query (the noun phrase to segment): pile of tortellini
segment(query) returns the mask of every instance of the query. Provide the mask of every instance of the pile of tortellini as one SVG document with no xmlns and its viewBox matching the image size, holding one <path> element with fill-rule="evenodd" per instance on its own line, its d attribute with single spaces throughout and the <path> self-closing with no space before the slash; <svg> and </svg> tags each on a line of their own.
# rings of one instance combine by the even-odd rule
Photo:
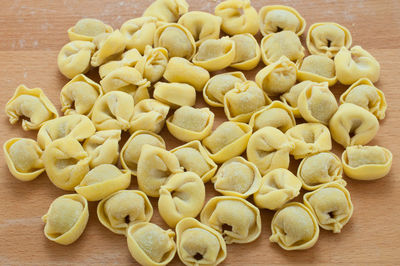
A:
<svg viewBox="0 0 400 266">
<path fill-rule="evenodd" d="M 71 79 L 61 90 L 60 97 L 63 116 L 59 116 L 57 110 L 41 89 L 19 86 L 5 109 L 12 125 L 21 119 L 24 130 L 38 130 L 37 139 L 12 138 L 3 145 L 10 174 L 23 181 L 33 180 L 45 171 L 53 184 L 63 190 L 77 192 L 56 198 L 42 219 L 45 223 L 44 232 L 48 239 L 66 245 L 73 243 L 84 231 L 89 216 L 88 201 L 98 201 L 97 214 L 101 223 L 112 232 L 126 236 L 129 250 L 135 260 L 144 265 L 165 265 L 173 259 L 176 252 L 185 265 L 217 265 L 227 257 L 226 244 L 252 242 L 261 234 L 260 208 L 276 211 L 271 223 L 271 240 L 286 250 L 308 249 L 316 243 L 320 228 L 338 233 L 353 215 L 353 205 L 342 174 L 360 180 L 373 180 L 385 176 L 391 168 L 392 154 L 388 149 L 378 146 L 366 146 L 376 135 L 387 108 L 384 93 L 373 85 L 380 76 L 380 65 L 371 54 L 359 46 L 353 46 L 350 31 L 337 23 L 316 23 L 309 27 L 306 42 L 310 55 L 306 56 L 300 38 L 306 27 L 305 19 L 294 9 L 286 6 L 264 6 L 258 13 L 248 0 L 227 0 L 217 5 L 214 14 L 189 10 L 185 0 L 157 0 L 145 10 L 143 16 L 126 21 L 118 30 L 95 19 L 82 19 L 68 30 L 69 41 L 58 54 L 58 66 L 61 73 Z M 195 108 L 196 98 L 201 92 L 207 105 L 223 108 L 228 120 L 213 130 L 214 114 L 209 108 Z M 160 133 L 165 123 L 169 132 L 185 144 L 168 151 Z M 170 229 L 165 230 L 151 222 L 154 208 L 147 197 L 158 197 L 158 212 Z M 219 71 L 229 67 L 240 70 L 252 70 L 261 60 L 265 65 L 251 82 L 241 71 Z M 351 86 L 341 95 L 339 104 L 329 88 L 337 82 Z M 205 184 L 212 181 L 216 191 L 222 194 L 205 202 Z M 332 146 L 331 137 L 345 148 L 341 159 L 331 152 Z M 101 79 L 98 83 L 84 75 L 88 70 L 97 67 Z M 289 169 L 290 155 L 301 162 L 295 175 Z M 121 131 L 129 131 L 130 137 L 120 150 Z M 290 201 L 299 195 L 301 188 L 306 189 L 302 203 Z M 129 190 L 132 176 L 137 178 L 138 190 Z M 259 44 L 254 36 L 259 32 L 264 36 Z"/>
</svg>

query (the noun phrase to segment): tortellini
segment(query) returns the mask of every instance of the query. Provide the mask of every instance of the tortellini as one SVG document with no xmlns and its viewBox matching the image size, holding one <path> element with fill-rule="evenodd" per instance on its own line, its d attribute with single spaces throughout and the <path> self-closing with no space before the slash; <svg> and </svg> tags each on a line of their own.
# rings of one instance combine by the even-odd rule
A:
<svg viewBox="0 0 400 266">
<path fill-rule="evenodd" d="M 310 248 L 317 242 L 319 235 L 319 228 L 317 220 L 310 209 L 303 204 L 297 202 L 293 202 L 285 205 L 275 213 L 271 222 L 271 228 L 272 234 L 270 237 L 270 242 L 275 242 L 282 248 L 286 250 L 302 250 Z"/>
<path fill-rule="evenodd" d="M 249 243 L 255 240 L 260 236 L 261 230 L 261 218 L 259 209 L 244 199 L 232 196 L 220 196 L 218 197 L 213 197 L 207 202 L 202 211 L 200 217 L 202 223 L 209 226 L 219 232 L 224 237 L 226 244 L 239 243 Z"/>
<path fill-rule="evenodd" d="M 182 83 L 173 83 L 159 82 L 154 85 L 153 97 L 158 100 L 170 106 L 171 108 L 176 109 L 182 106 L 193 106 L 196 101 L 196 91 L 194 87 L 188 84 Z"/>
<path fill-rule="evenodd" d="M 138 130 L 133 133 L 122 148 L 120 154 L 120 161 L 123 168 L 130 171 L 133 175 L 137 176 L 137 166 L 143 145 L 147 144 L 161 148 L 166 149 L 165 143 L 161 136 L 158 135 L 153 132 L 149 131 L 142 130 Z"/>
<path fill-rule="evenodd" d="M 176 173 L 170 177 L 165 184 L 160 187 L 160 196 L 158 202 L 158 208 L 160 215 L 167 224 L 173 229 L 179 221 L 187 217 L 196 217 L 200 212 L 203 206 L 205 198 L 205 187 L 203 182 L 197 174 L 193 172 Z"/>
<path fill-rule="evenodd" d="M 235 83 L 234 88 L 226 93 L 224 97 L 224 110 L 226 115 L 228 119 L 232 121 L 243 122 L 248 122 L 250 119 L 253 113 L 257 111 L 265 105 L 270 103 L 272 101 L 264 93 L 255 82 L 251 81 L 246 81 L 242 83 Z"/>
<path fill-rule="evenodd" d="M 131 174 L 129 170 L 122 170 L 118 169 L 115 165 L 109 164 L 104 164 L 97 166 L 88 172 L 78 186 L 75 187 L 76 192 L 81 195 L 85 197 L 88 201 L 96 201 L 101 200 L 114 193 L 117 191 L 125 189 L 130 185 L 131 179 Z"/>
<path fill-rule="evenodd" d="M 88 203 L 84 197 L 78 194 L 66 194 L 55 199 L 51 204 L 47 213 L 42 218 L 43 222 L 45 222 L 44 233 L 48 239 L 62 245 L 69 245 L 76 241 L 82 234 L 87 224 L 89 216 Z"/>
<path fill-rule="evenodd" d="M 58 113 L 55 107 L 40 88 L 36 88 L 30 89 L 23 85 L 17 87 L 15 92 L 12 98 L 6 103 L 5 110 L 11 124 L 15 124 L 22 117 L 22 128 L 25 130 L 33 130 L 38 129 L 47 121 L 58 117 Z"/>
<path fill-rule="evenodd" d="M 329 129 L 325 126 L 321 124 L 317 123 L 305 123 L 294 126 L 284 133 L 289 137 L 287 138 L 294 143 L 294 149 L 290 153 L 296 159 L 301 159 L 309 155 L 323 151 L 327 151 L 331 150 L 332 146 L 331 135 Z"/>
<path fill-rule="evenodd" d="M 292 62 L 286 57 L 282 56 L 279 60 L 265 67 L 259 71 L 256 75 L 255 79 L 257 84 L 261 88 L 270 96 L 278 96 L 289 91 L 292 86 L 296 83 L 297 69 L 296 65 Z"/>
<path fill-rule="evenodd" d="M 90 163 L 90 167 L 93 168 L 100 165 L 105 164 L 116 164 L 118 160 L 119 150 L 119 142 L 121 138 L 121 130 L 104 130 L 102 131 L 98 131 L 87 139 L 85 141 L 82 146 L 91 158 Z"/>
<path fill-rule="evenodd" d="M 215 11 L 215 15 L 222 18 L 222 23 L 221 27 L 223 31 L 229 35 L 232 35 L 245 33 L 249 33 L 253 35 L 257 34 L 259 29 L 258 20 L 258 14 L 255 8 L 251 6 L 250 0 L 226 0 L 216 6 Z"/>
<path fill-rule="evenodd" d="M 92 56 L 96 49 L 96 45 L 89 41 L 71 41 L 62 47 L 58 55 L 57 60 L 58 67 L 60 72 L 67 78 L 71 79 L 77 75 L 86 73 L 90 69 L 91 61 Z"/>
<path fill-rule="evenodd" d="M 356 146 L 350 146 L 346 148 L 342 155 L 342 160 L 344 172 L 347 176 L 353 179 L 360 180 L 373 180 L 381 178 L 387 175 L 390 171 L 392 164 L 392 160 L 393 156 L 391 152 L 387 149 L 383 147 L 377 146 L 364 146 L 358 145 Z"/>
<path fill-rule="evenodd" d="M 179 222 L 176 227 L 177 239 L 177 249 L 179 257 L 184 264 L 189 266 L 202 265 L 217 265 L 224 261 L 227 255 L 226 244 L 220 233 L 208 226 L 201 223 L 193 218 L 185 218 Z"/>
<path fill-rule="evenodd" d="M 80 19 L 74 26 L 68 29 L 68 34 L 70 41 L 93 41 L 94 37 L 104 33 L 111 33 L 113 30 L 111 26 L 107 25 L 101 21 L 97 19 L 89 18 L 83 18 L 85 19 Z"/>
<path fill-rule="evenodd" d="M 166 117 L 169 111 L 170 107 L 167 105 L 154 99 L 145 99 L 136 104 L 134 108 L 134 113 L 133 117 L 131 121 L 130 134 L 138 130 L 146 130 L 154 132 L 159 133 L 163 127 L 165 123 Z"/>
<path fill-rule="evenodd" d="M 45 169 L 41 157 L 42 155 L 42 151 L 38 144 L 32 139 L 20 138 L 13 138 L 6 141 L 3 146 L 4 157 L 7 164 L 9 170 L 14 177 L 22 181 L 30 181 L 38 177 Z"/>
<path fill-rule="evenodd" d="M 301 92 L 302 91 L 309 86 L 314 83 L 310 81 L 303 81 L 293 86 L 286 92 L 280 96 L 280 98 L 283 102 L 289 106 L 293 113 L 296 118 L 301 118 L 301 115 L 298 108 L 297 101 L 298 103 L 298 98 Z"/>
<path fill-rule="evenodd" d="M 364 109 L 368 110 L 373 114 L 380 120 L 384 119 L 387 106 L 386 99 L 384 93 L 373 85 L 373 84 L 369 79 L 365 78 L 361 78 L 350 86 L 340 97 L 340 103 L 352 103 L 364 108 Z"/>
<path fill-rule="evenodd" d="M 104 64 L 99 67 L 99 75 L 101 79 L 104 79 L 108 74 L 117 69 L 124 66 L 129 67 L 135 67 L 138 62 L 138 61 L 142 59 L 142 56 L 137 49 L 132 49 L 123 53 L 118 59 L 110 61 Z"/>
<path fill-rule="evenodd" d="M 129 226 L 142 222 L 149 222 L 153 214 L 153 208 L 146 194 L 138 190 L 120 190 L 101 200 L 97 206 L 97 216 L 102 225 L 111 231 L 117 234 L 126 235 L 126 231 Z"/>
<path fill-rule="evenodd" d="M 167 265 L 174 257 L 176 253 L 176 245 L 174 241 L 175 233 L 170 229 L 164 230 L 155 224 L 147 222 L 142 222 L 130 226 L 127 230 L 127 242 L 128 248 L 132 256 L 139 264 L 156 266 Z"/>
<path fill-rule="evenodd" d="M 179 162 L 176 156 L 170 152 L 162 148 L 148 144 L 144 144 L 141 149 L 141 153 L 137 165 L 137 179 L 138 185 L 140 190 L 146 193 L 146 195 L 153 197 L 159 197 L 159 190 L 161 186 L 165 184 L 169 177 L 174 174 L 183 172 L 182 168 L 180 167 Z"/>
<path fill-rule="evenodd" d="M 169 56 L 170 58 L 175 57 L 181 57 L 190 60 L 192 59 L 196 51 L 196 47 L 194 39 L 192 35 L 189 30 L 180 24 L 174 23 L 169 23 L 159 26 L 155 32 L 154 43 L 154 47 L 163 47 L 168 50 Z"/>
<path fill-rule="evenodd" d="M 121 91 L 112 91 L 107 93 L 98 99 L 94 105 L 92 113 L 91 118 L 97 130 L 101 130 L 118 129 L 126 131 L 130 128 L 130 122 L 133 116 L 134 112 L 134 102 L 133 97 L 126 93 Z"/>
<path fill-rule="evenodd" d="M 251 127 L 244 123 L 238 122 L 230 122 L 224 122 L 217 127 L 209 136 L 203 139 L 202 143 L 206 149 L 211 159 L 212 159 L 217 163 L 222 163 L 232 158 L 241 154 L 245 151 L 248 141 L 251 135 L 252 131 Z"/>
<path fill-rule="evenodd" d="M 331 183 L 320 188 L 312 192 L 306 193 L 304 196 L 304 204 L 311 209 L 315 216 L 319 224 L 323 229 L 332 231 L 335 233 L 340 233 L 342 228 L 350 219 L 353 213 L 353 206 L 349 191 L 345 187 L 335 183 Z"/>
<path fill-rule="evenodd" d="M 172 57 L 169 61 L 166 68 L 163 77 L 170 82 L 186 83 L 194 87 L 198 91 L 202 91 L 205 85 L 210 78 L 209 72 L 205 69 L 199 66 L 195 65 L 186 59 L 177 57 Z"/>
<path fill-rule="evenodd" d="M 257 207 L 266 209 L 275 210 L 280 208 L 289 201 L 299 195 L 300 191 L 302 185 L 301 182 L 293 173 L 286 169 L 281 168 L 277 168 L 269 172 L 262 178 L 261 185 L 258 191 L 255 192 L 253 197 L 255 203 Z"/>
<path fill-rule="evenodd" d="M 264 175 L 270 171 L 277 168 L 283 168 L 288 169 L 290 161 L 289 153 L 293 150 L 295 146 L 289 139 L 286 135 L 279 130 L 273 127 L 268 126 L 258 130 L 251 136 L 248 143 L 246 152 L 248 160 L 253 163 L 257 166 L 261 174 Z"/>
<path fill-rule="evenodd" d="M 214 184 L 215 190 L 226 196 L 236 196 L 242 198 L 246 198 L 255 193 L 259 188 L 261 184 L 261 176 L 259 171 L 256 165 L 246 160 L 242 157 L 238 156 L 231 159 L 223 163 L 218 170 L 216 174 L 211 180 Z"/>
<path fill-rule="evenodd" d="M 61 110 L 65 115 L 76 114 L 74 113 L 90 116 L 93 106 L 95 102 L 99 97 L 103 95 L 103 91 L 99 84 L 82 74 L 76 76 L 63 87 L 60 93 Z"/>
<path fill-rule="evenodd" d="M 311 55 L 306 57 L 298 62 L 298 68 L 297 79 L 301 81 L 309 80 L 315 82 L 328 82 L 329 86 L 333 86 L 337 81 L 336 74 L 335 65 L 334 61 L 330 58 L 324 55 Z"/>
<path fill-rule="evenodd" d="M 289 106 L 279 101 L 273 101 L 272 103 L 258 111 L 254 113 L 251 117 L 249 124 L 252 128 L 254 132 L 262 128 L 269 126 L 276 128 L 284 132 L 296 125 L 296 122 L 292 111 Z"/>
<path fill-rule="evenodd" d="M 305 19 L 293 8 L 288 6 L 278 5 L 271 5 L 262 7 L 259 12 L 259 17 L 260 31 L 264 37 L 265 36 L 272 33 L 276 33 L 282 31 L 292 31 L 300 36 L 304 32 L 306 25 Z"/>
<path fill-rule="evenodd" d="M 76 139 L 71 137 L 66 137 L 54 141 L 47 146 L 42 155 L 43 163 L 47 174 L 51 182 L 59 188 L 64 190 L 73 191 L 74 187 L 78 185 L 89 171 L 90 156 L 87 153 Z"/>
<path fill-rule="evenodd" d="M 248 33 L 243 34 L 239 34 L 229 38 L 235 42 L 235 57 L 231 65 L 231 67 L 242 70 L 250 70 L 255 68 L 258 64 L 261 58 L 261 51 L 257 41 L 254 36 Z"/>
<path fill-rule="evenodd" d="M 209 108 L 195 108 L 188 106 L 182 106 L 174 112 L 172 116 L 167 119 L 167 126 L 168 130 L 173 136 L 182 141 L 187 142 L 195 140 L 201 140 L 208 136 L 211 133 L 214 121 L 214 113 L 209 110 Z"/>
<path fill-rule="evenodd" d="M 189 4 L 184 0 L 156 0 L 144 11 L 143 16 L 150 16 L 155 17 L 159 20 L 165 22 L 176 22 L 180 16 L 188 12 Z"/>
<path fill-rule="evenodd" d="M 268 65 L 277 61 L 283 56 L 286 56 L 290 61 L 296 62 L 304 57 L 304 48 L 301 43 L 299 38 L 294 32 L 290 31 L 280 31 L 282 32 L 272 33 L 264 37 L 261 42 L 261 53 L 263 62 Z"/>
<path fill-rule="evenodd" d="M 157 26 L 157 18 L 150 16 L 145 16 L 137 18 L 131 19 L 123 23 L 120 29 L 121 33 L 125 37 L 126 41 L 126 49 L 130 50 L 131 49 L 136 49 L 142 54 L 144 54 L 146 46 L 148 45 L 152 46 L 154 42 L 154 34 L 156 30 Z"/>
<path fill-rule="evenodd" d="M 302 160 L 299 166 L 297 171 L 297 175 L 301 181 L 304 189 L 309 190 L 314 190 L 319 188 L 329 183 L 335 182 L 345 186 L 346 182 L 342 178 L 343 168 L 342 163 L 338 157 L 334 153 L 328 152 L 323 152 L 315 154 L 306 157 Z"/>
<path fill-rule="evenodd" d="M 168 51 L 164 48 L 161 47 L 153 48 L 151 46 L 147 46 L 144 52 L 144 56 L 138 61 L 135 67 L 146 79 L 153 83 L 159 81 L 162 77 L 166 69 L 168 61 Z"/>
<path fill-rule="evenodd" d="M 186 171 L 194 172 L 201 178 L 204 183 L 208 182 L 214 175 L 217 170 L 217 166 L 213 160 L 209 157 L 205 148 L 201 145 L 200 141 L 195 140 L 173 149 L 171 151 L 178 159 L 181 167 Z"/>
<path fill-rule="evenodd" d="M 335 97 L 329 88 L 327 81 L 322 83 L 312 84 L 300 92 L 297 103 L 299 111 L 302 117 L 308 122 L 312 122 L 321 123 L 327 125 L 329 121 L 338 109 L 338 105 Z"/>
<path fill-rule="evenodd" d="M 137 103 L 144 99 L 150 98 L 148 90 L 150 83 L 147 79 L 143 78 L 143 77 L 139 71 L 133 67 L 123 66 L 111 72 L 100 81 L 100 83 L 103 89 L 104 93 L 107 93 L 117 91 L 121 91 L 127 93 L 133 97 L 135 103 Z"/>
<path fill-rule="evenodd" d="M 226 72 L 228 73 L 218 74 L 214 76 L 208 81 L 204 87 L 203 92 L 203 97 L 206 103 L 214 107 L 224 107 L 224 96 L 226 93 L 234 88 L 236 83 L 240 83 L 246 81 L 246 78 L 242 72 Z"/>
<path fill-rule="evenodd" d="M 333 138 L 336 142 L 345 147 L 352 145 L 362 145 L 366 144 L 372 140 L 376 135 L 379 128 L 379 123 L 377 119 L 373 114 L 361 107 L 357 105 L 350 103 L 345 103 L 340 105 L 338 110 L 332 117 L 329 123 L 329 127 Z"/>
<path fill-rule="evenodd" d="M 336 23 L 328 22 L 323 23 L 316 23 L 310 26 L 309 31 L 308 29 L 306 44 L 307 42 L 307 47 L 310 53 L 316 55 L 324 55 L 330 58 L 334 58 L 342 47 L 349 48 L 352 43 L 352 37 L 349 30 L 343 26 Z"/>
<path fill-rule="evenodd" d="M 104 33 L 97 36 L 93 39 L 93 42 L 96 46 L 97 50 L 93 55 L 90 62 L 91 66 L 97 67 L 113 59 L 117 56 L 124 52 L 126 45 L 126 41 L 124 37 L 119 30 L 117 30 L 111 33 Z"/>
</svg>

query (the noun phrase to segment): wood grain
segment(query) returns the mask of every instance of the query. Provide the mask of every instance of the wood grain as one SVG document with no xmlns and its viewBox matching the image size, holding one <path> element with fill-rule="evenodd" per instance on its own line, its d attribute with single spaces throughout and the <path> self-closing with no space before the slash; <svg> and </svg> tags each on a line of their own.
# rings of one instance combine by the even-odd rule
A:
<svg viewBox="0 0 400 266">
<path fill-rule="evenodd" d="M 388 147 L 393 152 L 394 160 L 391 173 L 381 180 L 369 182 L 357 182 L 346 178 L 355 208 L 353 217 L 340 234 L 335 234 L 322 230 L 317 244 L 311 250 L 288 252 L 269 242 L 270 223 L 273 212 L 262 210 L 263 233 L 258 240 L 250 244 L 229 246 L 225 265 L 299 264 L 378 264 L 382 265 L 397 264 L 400 259 L 400 206 L 399 202 L 400 188 L 400 165 L 398 161 L 400 157 L 400 99 L 399 95 L 400 29 L 400 2 L 396 0 L 377 1 L 346 1 L 314 0 L 259 1 L 253 0 L 253 5 L 258 9 L 267 4 L 287 4 L 297 9 L 306 19 L 308 26 L 315 22 L 335 21 L 349 28 L 353 36 L 353 44 L 361 45 L 375 56 L 382 65 L 381 78 L 377 85 L 385 93 L 389 107 L 386 119 L 382 122 L 378 135 L 371 143 Z M 110 0 L 84 1 L 76 0 L 54 1 L 16 0 L 7 2 L 3 0 L 0 18 L 0 104 L 3 108 L 17 86 L 22 83 L 30 87 L 41 87 L 59 109 L 59 91 L 67 81 L 58 71 L 56 61 L 57 52 L 68 40 L 66 30 L 79 19 L 85 17 L 98 18 L 115 27 L 119 27 L 124 21 L 140 15 L 151 0 L 114 1 Z M 95 211 L 96 203 L 90 203 L 90 220 L 84 234 L 76 243 L 65 247 L 48 241 L 43 234 L 43 224 L 40 218 L 46 211 L 53 199 L 65 193 L 52 185 L 45 174 L 26 184 L 11 177 L 1 153 L 0 161 L 0 265 L 50 264 L 94 264 L 98 265 L 121 264 L 135 264 L 128 251 L 125 238 L 110 232 L 98 222 Z M 11 126 L 5 114 L 1 111 L 0 126 L 1 143 L 12 137 L 19 136 L 36 138 L 36 131 L 24 132 L 19 125 Z M 212 11 L 219 1 L 188 0 L 191 10 Z M 170 148 L 181 144 L 165 130 L 161 133 Z M 216 125 L 226 120 L 222 110 L 213 108 L 217 116 Z M 338 85 L 332 89 L 336 96 L 340 95 L 347 87 Z M 211 184 L 207 184 L 207 198 L 217 195 Z M 156 211 L 152 221 L 166 228 Z M 254 78 L 256 71 L 246 72 L 247 78 Z M 336 144 L 334 150 L 338 155 L 343 151 Z M 204 105 L 202 98 L 199 94 L 198 106 Z M 175 258 L 172 264 L 180 265 L 179 259 Z M 156 200 L 152 198 L 152 204 L 156 208 Z M 299 162 L 293 162 L 293 171 Z M 137 188 L 135 181 L 131 188 Z"/>
</svg>

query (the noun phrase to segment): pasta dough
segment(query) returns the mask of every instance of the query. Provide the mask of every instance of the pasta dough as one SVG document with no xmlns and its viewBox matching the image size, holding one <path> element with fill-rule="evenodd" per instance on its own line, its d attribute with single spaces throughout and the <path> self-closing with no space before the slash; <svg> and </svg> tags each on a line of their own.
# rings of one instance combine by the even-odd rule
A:
<svg viewBox="0 0 400 266">
<path fill-rule="evenodd" d="M 161 47 L 153 48 L 147 45 L 145 50 L 144 55 L 138 62 L 135 67 L 146 79 L 153 83 L 159 81 L 162 77 L 166 69 L 168 61 L 168 51 L 164 48 Z"/>
<path fill-rule="evenodd" d="M 97 50 L 93 55 L 90 62 L 92 67 L 97 67 L 113 59 L 117 56 L 124 52 L 126 45 L 126 41 L 124 37 L 119 30 L 117 30 L 111 33 L 104 33 L 97 36 L 93 39 L 93 42 L 96 46 Z"/>
<path fill-rule="evenodd" d="M 159 82 L 154 85 L 153 97 L 158 100 L 170 106 L 171 108 L 176 109 L 182 106 L 193 106 L 196 101 L 196 91 L 194 87 L 188 84 L 182 83 L 171 83 Z"/>
<path fill-rule="evenodd" d="M 74 26 L 68 29 L 68 34 L 70 41 L 89 41 L 89 42 L 93 41 L 94 37 L 104 33 L 111 33 L 113 30 L 111 26 L 105 24 L 101 21 L 97 19 L 89 18 L 83 18 L 85 19 L 80 19 Z"/>
<path fill-rule="evenodd" d="M 254 113 L 251 117 L 249 124 L 252 128 L 254 132 L 262 128 L 269 126 L 276 128 L 284 132 L 296 125 L 296 122 L 292 111 L 290 107 L 283 103 L 279 101 L 273 101 L 269 105 Z"/>
<path fill-rule="evenodd" d="M 104 79 L 108 74 L 117 69 L 121 67 L 135 67 L 138 62 L 142 57 L 142 56 L 137 49 L 132 49 L 123 53 L 120 57 L 115 60 L 110 61 L 104 64 L 99 67 L 99 75 L 101 79 Z"/>
<path fill-rule="evenodd" d="M 261 8 L 259 12 L 259 20 L 260 30 L 263 36 L 265 36 L 272 33 L 276 33 L 282 31 L 291 31 L 295 33 L 299 36 L 304 32 L 306 24 L 305 19 L 293 8 L 288 6 L 278 5 L 269 5 Z"/>
<path fill-rule="evenodd" d="M 130 134 L 138 130 L 146 130 L 154 132 L 159 133 L 163 127 L 165 123 L 166 117 L 169 111 L 170 107 L 163 103 L 153 99 L 145 99 L 136 104 L 134 109 L 134 113 L 133 117 L 131 121 Z"/>
<path fill-rule="evenodd" d="M 258 64 L 261 58 L 261 51 L 257 41 L 254 36 L 248 33 L 243 34 L 239 34 L 229 38 L 235 42 L 235 57 L 231 65 L 231 67 L 242 70 L 250 70 L 255 68 Z"/>
<path fill-rule="evenodd" d="M 329 86 L 333 86 L 337 81 L 334 61 L 330 58 L 324 55 L 310 55 L 301 60 L 298 61 L 298 65 L 297 80 L 304 81 L 308 80 L 319 83 L 324 82 L 328 82 Z"/>
<path fill-rule="evenodd" d="M 146 46 L 148 45 L 152 46 L 154 43 L 154 34 L 156 30 L 157 26 L 157 18 L 153 16 L 144 16 L 137 18 L 131 19 L 123 23 L 120 29 L 121 33 L 126 39 L 126 49 L 130 50 L 131 49 L 136 49 L 142 54 L 144 54 Z"/>
<path fill-rule="evenodd" d="M 159 20 L 165 22 L 176 22 L 180 16 L 188 12 L 189 4 L 184 0 L 156 0 L 144 11 L 143 16 L 148 16 L 155 17 Z"/>
<path fill-rule="evenodd" d="M 286 92 L 280 96 L 280 98 L 283 102 L 289 106 L 293 113 L 296 118 L 301 118 L 301 115 L 299 111 L 297 103 L 300 92 L 309 86 L 314 83 L 310 81 L 303 81 L 299 83 L 293 86 Z"/>
<path fill-rule="evenodd" d="M 290 31 L 280 31 L 282 32 L 272 33 L 264 37 L 261 42 L 261 53 L 263 62 L 268 65 L 277 61 L 283 56 L 286 56 L 290 61 L 296 62 L 304 57 L 304 48 L 301 43 L 299 38 L 294 32 Z"/>
</svg>

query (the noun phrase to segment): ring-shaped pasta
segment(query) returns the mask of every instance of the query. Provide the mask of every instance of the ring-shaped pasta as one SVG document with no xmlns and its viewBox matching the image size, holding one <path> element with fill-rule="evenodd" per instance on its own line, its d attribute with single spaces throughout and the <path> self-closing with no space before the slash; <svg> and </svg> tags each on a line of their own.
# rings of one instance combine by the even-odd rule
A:
<svg viewBox="0 0 400 266">
<path fill-rule="evenodd" d="M 68 29 L 68 36 L 71 42 L 72 41 L 87 41 L 91 42 L 97 36 L 104 33 L 109 33 L 113 32 L 113 31 L 112 27 L 108 25 L 97 19 L 89 18 L 83 18 L 85 19 L 80 19 L 74 26 Z"/>
<path fill-rule="evenodd" d="M 296 119 L 297 118 L 301 118 L 301 116 L 297 103 L 300 92 L 312 84 L 314 83 L 310 81 L 303 81 L 297 84 L 296 84 L 289 89 L 290 90 L 284 93 L 285 94 L 280 95 L 280 100 L 289 107 Z"/>
<path fill-rule="evenodd" d="M 292 31 L 299 36 L 304 32 L 306 25 L 305 19 L 300 15 L 298 11 L 291 7 L 282 5 L 269 5 L 261 8 L 259 12 L 259 23 L 260 31 L 264 37 L 265 36 L 271 33 L 276 33 L 280 31 Z"/>
<path fill-rule="evenodd" d="M 165 48 L 161 47 L 153 48 L 148 45 L 144 51 L 144 55 L 137 63 L 135 67 L 142 75 L 146 79 L 153 83 L 157 82 L 162 78 L 167 66 L 168 62 L 168 52 Z"/>
<path fill-rule="evenodd" d="M 184 0 L 156 0 L 144 11 L 143 16 L 151 16 L 156 18 L 160 21 L 167 22 L 176 22 L 180 16 L 188 12 L 189 4 Z"/>
<path fill-rule="evenodd" d="M 121 55 L 117 60 L 110 61 L 104 64 L 99 67 L 99 75 L 101 79 L 104 79 L 108 74 L 117 69 L 121 67 L 135 67 L 139 60 L 141 60 L 142 56 L 137 49 L 130 49 L 132 50 L 128 50 L 122 54 Z"/>
<path fill-rule="evenodd" d="M 305 81 L 307 80 L 318 83 L 327 82 L 329 86 L 333 86 L 337 81 L 334 60 L 324 55 L 310 55 L 302 59 L 297 62 L 298 73 L 297 71 L 297 79 L 300 81 Z"/>
<path fill-rule="evenodd" d="M 284 133 L 290 128 L 294 127 L 296 125 L 296 121 L 293 113 L 291 108 L 286 104 L 279 101 L 273 101 L 268 105 L 260 110 L 254 113 L 251 117 L 249 122 L 249 126 L 253 128 L 253 133 L 262 128 L 269 126 L 276 128 L 280 130 Z"/>
<path fill-rule="evenodd" d="M 142 54 L 144 54 L 146 46 L 148 45 L 152 46 L 154 43 L 154 34 L 156 30 L 157 26 L 157 18 L 150 16 L 145 16 L 137 18 L 131 19 L 123 23 L 120 29 L 121 34 L 125 37 L 126 41 L 126 50 L 136 49 Z"/>
<path fill-rule="evenodd" d="M 188 84 L 182 83 L 175 83 L 157 82 L 154 87 L 153 97 L 159 101 L 168 105 L 173 109 L 176 109 L 183 106 L 194 106 L 196 99 L 196 91 L 194 87 Z"/>
<path fill-rule="evenodd" d="M 144 99 L 134 106 L 134 114 L 131 120 L 131 126 L 129 130 L 131 134 L 138 130 L 146 130 L 154 132 L 159 133 L 164 126 L 166 118 L 170 108 L 168 105 L 154 99 Z"/>
<path fill-rule="evenodd" d="M 240 34 L 232 36 L 233 37 L 229 38 L 235 42 L 235 57 L 230 67 L 235 68 L 241 70 L 249 70 L 253 69 L 257 66 L 260 61 L 261 57 L 261 50 L 256 39 L 249 33 L 243 33 L 245 34 Z"/>
<path fill-rule="evenodd" d="M 97 36 L 93 39 L 93 43 L 97 46 L 97 51 L 93 55 L 91 59 L 90 63 L 92 67 L 97 67 L 113 59 L 117 56 L 124 52 L 126 45 L 126 41 L 124 37 L 119 30 L 116 30 L 111 33 L 104 33 Z"/>
</svg>

